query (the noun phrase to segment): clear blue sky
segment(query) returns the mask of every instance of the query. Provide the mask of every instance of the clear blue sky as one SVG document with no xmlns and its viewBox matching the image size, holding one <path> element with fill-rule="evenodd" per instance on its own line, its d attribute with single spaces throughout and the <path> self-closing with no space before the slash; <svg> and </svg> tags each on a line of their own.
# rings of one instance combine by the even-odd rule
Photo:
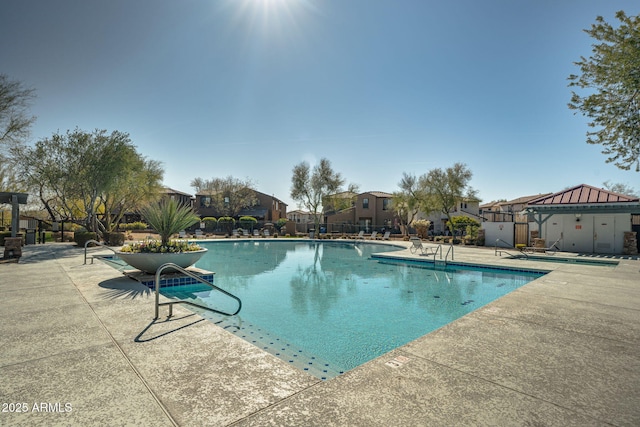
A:
<svg viewBox="0 0 640 427">
<path fill-rule="evenodd" d="M 636 16 L 640 4 L 634 1 L 574 0 L 148 0 L 3 0 L 0 9 L 0 72 L 37 90 L 32 111 L 38 118 L 32 130 L 33 141 L 78 127 L 89 132 L 97 128 L 127 132 L 143 156 L 163 162 L 166 186 L 193 194 L 191 179 L 232 176 L 253 181 L 260 192 L 272 194 L 296 208 L 289 195 L 292 167 L 305 159 L 312 164 L 326 156 L 349 183 L 357 183 L 361 191 L 396 191 L 403 172 L 418 175 L 464 161 L 474 174 L 471 184 L 484 202 L 556 191 L 582 183 L 599 186 L 606 180 L 640 189 L 640 174 L 607 164 L 599 146 L 585 144 L 586 119 L 566 108 L 570 97 L 567 76 L 578 71 L 572 62 L 590 54 L 593 41 L 585 32 L 600 14 L 612 24 L 617 9 Z"/>
</svg>

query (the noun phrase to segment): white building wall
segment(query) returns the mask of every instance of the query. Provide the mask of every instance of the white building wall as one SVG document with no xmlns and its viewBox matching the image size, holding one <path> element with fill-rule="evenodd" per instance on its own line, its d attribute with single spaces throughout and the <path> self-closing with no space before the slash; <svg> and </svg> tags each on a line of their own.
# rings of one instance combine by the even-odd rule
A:
<svg viewBox="0 0 640 427">
<path fill-rule="evenodd" d="M 498 238 L 503 242 L 498 242 L 499 247 L 514 247 L 514 222 L 483 222 L 481 226 L 485 231 L 485 246 L 494 247 Z"/>
<path fill-rule="evenodd" d="M 560 239 L 561 239 L 556 245 L 557 248 L 562 251 L 571 249 L 565 249 L 565 246 L 569 240 L 564 239 L 564 219 L 565 215 L 552 215 L 542 226 L 542 231 L 539 237 L 545 239 L 545 246 L 548 247 Z"/>
<path fill-rule="evenodd" d="M 630 214 L 582 214 L 579 219 L 573 214 L 567 214 L 561 215 L 557 214 L 549 218 L 543 225 L 542 237 L 545 238 L 547 247 L 555 242 L 558 238 L 563 237 L 558 245 L 560 250 L 572 252 L 615 254 L 622 253 L 624 241 L 624 231 L 631 231 Z"/>
</svg>

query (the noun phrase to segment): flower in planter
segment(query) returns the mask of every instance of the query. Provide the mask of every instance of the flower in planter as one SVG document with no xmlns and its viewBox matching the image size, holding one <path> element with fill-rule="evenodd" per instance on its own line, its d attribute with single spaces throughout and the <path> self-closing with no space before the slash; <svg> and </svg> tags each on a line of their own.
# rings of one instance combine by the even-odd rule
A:
<svg viewBox="0 0 640 427">
<path fill-rule="evenodd" d="M 160 241 L 148 241 L 150 242 L 135 243 L 125 246 L 121 249 L 121 252 L 140 253 L 173 253 L 197 251 L 202 249 L 198 244 L 181 241 L 170 241 L 167 245 L 163 246 Z"/>
</svg>

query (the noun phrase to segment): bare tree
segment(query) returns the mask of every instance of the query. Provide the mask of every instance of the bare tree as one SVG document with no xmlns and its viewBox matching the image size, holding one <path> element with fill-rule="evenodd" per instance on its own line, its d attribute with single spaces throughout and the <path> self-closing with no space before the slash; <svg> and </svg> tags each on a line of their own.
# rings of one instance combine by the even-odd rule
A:
<svg viewBox="0 0 640 427">
<path fill-rule="evenodd" d="M 634 188 L 626 184 L 620 183 L 613 183 L 608 180 L 603 183 L 604 188 L 610 191 L 614 192 L 628 196 L 635 197 L 640 197 L 640 193 Z"/>
<path fill-rule="evenodd" d="M 408 235 L 408 227 L 416 218 L 421 208 L 421 201 L 425 198 L 421 196 L 418 186 L 418 181 L 414 175 L 403 173 L 403 177 L 398 184 L 400 190 L 393 193 L 392 206 L 400 221 L 401 228 L 405 236 Z"/>
<path fill-rule="evenodd" d="M 308 162 L 302 162 L 293 167 L 292 184 L 290 194 L 293 199 L 314 215 L 314 228 L 318 233 L 320 220 L 319 215 L 321 208 L 323 198 L 339 192 L 345 181 L 339 173 L 334 172 L 328 159 L 322 158 L 319 163 L 312 170 Z"/>
<path fill-rule="evenodd" d="M 23 183 L 16 178 L 11 157 L 20 157 L 19 151 L 13 151 L 20 148 L 29 135 L 30 128 L 36 118 L 30 115 L 28 110 L 31 102 L 35 96 L 35 91 L 24 87 L 21 82 L 10 80 L 8 76 L 0 73 L 0 190 L 17 191 L 25 191 Z"/>
<path fill-rule="evenodd" d="M 242 180 L 229 176 L 225 178 L 213 178 L 210 180 L 205 180 L 201 178 L 196 178 L 192 180 L 191 185 L 195 190 L 197 194 L 203 195 L 208 198 L 209 207 L 213 208 L 218 216 L 225 216 L 234 217 L 238 216 L 242 209 L 254 206 L 258 201 L 253 183 L 249 180 Z"/>
<path fill-rule="evenodd" d="M 30 128 L 36 118 L 30 115 L 28 111 L 29 106 L 35 95 L 35 90 L 24 88 L 21 82 L 10 80 L 8 76 L 0 73 L 0 142 L 2 145 L 22 142 L 28 137 Z"/>
</svg>

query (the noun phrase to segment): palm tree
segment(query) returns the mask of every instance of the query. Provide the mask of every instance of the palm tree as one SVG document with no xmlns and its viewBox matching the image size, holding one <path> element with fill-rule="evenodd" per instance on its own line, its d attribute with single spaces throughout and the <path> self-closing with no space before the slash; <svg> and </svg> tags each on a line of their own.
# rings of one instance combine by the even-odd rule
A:
<svg viewBox="0 0 640 427">
<path fill-rule="evenodd" d="M 147 206 L 142 209 L 141 213 L 146 222 L 160 235 L 162 246 L 168 246 L 170 238 L 172 235 L 200 221 L 200 219 L 189 206 L 182 205 L 172 199 L 164 199 L 159 202 Z"/>
</svg>

